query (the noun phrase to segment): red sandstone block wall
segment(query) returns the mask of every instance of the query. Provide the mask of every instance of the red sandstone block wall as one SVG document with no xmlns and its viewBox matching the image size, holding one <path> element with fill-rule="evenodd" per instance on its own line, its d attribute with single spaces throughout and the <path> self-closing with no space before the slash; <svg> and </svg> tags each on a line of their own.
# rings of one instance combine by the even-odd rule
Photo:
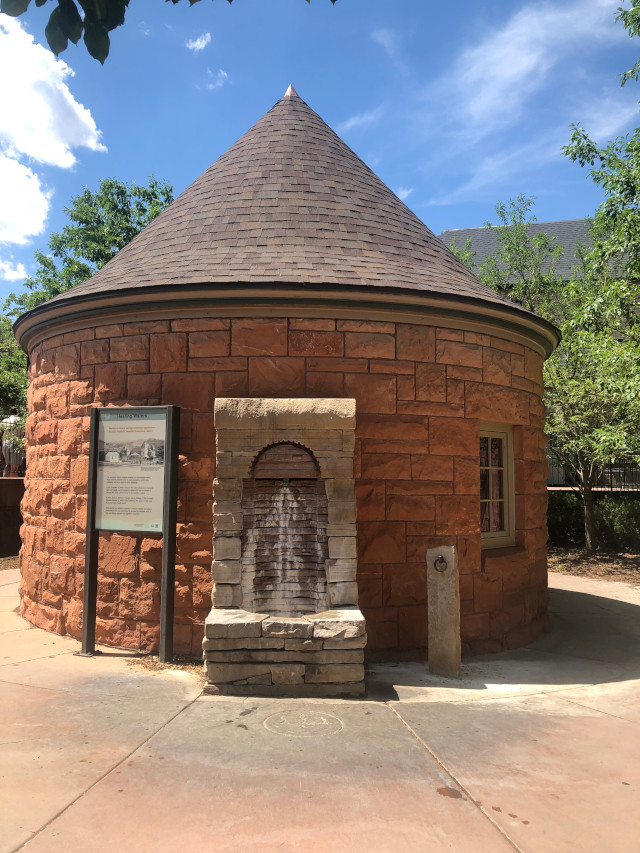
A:
<svg viewBox="0 0 640 853">
<path fill-rule="evenodd" d="M 92 406 L 173 404 L 181 406 L 175 642 L 177 651 L 201 653 L 202 623 L 211 605 L 212 483 L 215 472 L 214 400 L 218 396 L 355 396 L 357 406 L 355 466 L 359 545 L 358 578 L 361 608 L 366 615 L 370 657 L 414 656 L 427 645 L 425 549 L 439 543 L 457 544 L 460 559 L 463 651 L 477 653 L 525 644 L 544 629 L 546 622 L 546 465 L 544 451 L 541 357 L 523 346 L 490 335 L 402 323 L 320 319 L 237 319 L 160 320 L 100 325 L 47 339 L 31 353 L 26 492 L 23 503 L 22 606 L 24 615 L 35 624 L 62 633 L 80 635 L 84 561 L 89 415 Z M 158 538 L 113 533 L 101 535 L 97 635 L 100 642 L 149 649 L 157 647 L 161 552 Z M 515 548 L 482 553 L 479 530 L 478 428 L 482 420 L 514 425 L 514 440 L 517 538 Z"/>
</svg>

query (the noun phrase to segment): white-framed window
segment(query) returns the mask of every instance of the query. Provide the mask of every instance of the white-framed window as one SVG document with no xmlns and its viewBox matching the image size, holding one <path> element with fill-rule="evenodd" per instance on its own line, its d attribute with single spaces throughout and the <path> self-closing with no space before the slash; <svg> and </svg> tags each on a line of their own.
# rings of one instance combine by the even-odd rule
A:
<svg viewBox="0 0 640 853">
<path fill-rule="evenodd" d="M 487 548 L 508 546 L 515 544 L 514 515 L 513 439 L 511 426 L 493 424 L 480 424 L 480 498 L 482 547 Z"/>
</svg>

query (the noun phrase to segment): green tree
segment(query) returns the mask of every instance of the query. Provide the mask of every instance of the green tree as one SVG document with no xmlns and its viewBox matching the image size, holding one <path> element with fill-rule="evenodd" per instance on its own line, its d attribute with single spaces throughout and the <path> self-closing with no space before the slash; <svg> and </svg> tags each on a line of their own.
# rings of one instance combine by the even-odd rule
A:
<svg viewBox="0 0 640 853">
<path fill-rule="evenodd" d="M 128 243 L 173 200 L 173 188 L 164 181 L 158 181 L 152 176 L 147 187 L 123 183 L 113 178 L 101 179 L 97 192 L 86 188 L 64 209 L 70 221 L 59 233 L 55 232 L 50 236 L 49 253 L 35 252 L 37 266 L 35 273 L 24 281 L 25 290 L 18 294 L 11 294 L 4 307 L 14 316 L 30 309 L 90 277 Z"/>
<path fill-rule="evenodd" d="M 535 200 L 520 194 L 517 199 L 496 203 L 496 212 L 499 222 L 496 226 L 486 223 L 488 228 L 494 230 L 497 238 L 497 252 L 480 265 L 478 276 L 484 283 L 502 295 L 506 296 L 532 310 L 543 302 L 555 282 L 555 266 L 563 252 L 562 246 L 557 245 L 555 239 L 543 233 L 531 234 L 529 226 L 536 220 L 531 212 Z"/>
<path fill-rule="evenodd" d="M 564 154 L 582 167 L 589 166 L 591 179 L 604 190 L 605 198 L 595 214 L 594 244 L 590 259 L 606 263 L 617 270 L 617 279 L 640 279 L 640 128 L 636 128 L 633 134 L 616 138 L 603 147 L 598 146 L 580 124 L 572 126 L 570 143 L 562 148 Z M 633 6 L 629 9 L 617 8 L 616 21 L 621 22 L 631 38 L 640 36 L 640 6 Z M 620 75 L 621 85 L 625 86 L 630 80 L 637 81 L 640 76 L 640 59 L 632 67 Z M 632 291 L 626 296 L 631 302 L 635 295 Z"/>
<path fill-rule="evenodd" d="M 630 36 L 634 37 L 640 36 L 640 7 L 632 6 L 630 9 L 626 10 L 621 7 L 618 8 L 615 20 L 622 23 Z M 640 60 L 638 60 L 630 70 L 623 72 L 620 76 L 622 87 L 630 80 L 637 80 L 640 75 Z"/>
<path fill-rule="evenodd" d="M 501 225 L 496 227 L 498 247 L 496 255 L 480 267 L 480 277 L 487 285 L 535 310 L 558 327 L 562 334 L 562 342 L 545 364 L 544 373 L 547 414 L 546 429 L 552 453 L 573 476 L 584 507 L 585 551 L 592 554 L 596 547 L 593 490 L 604 465 L 620 458 L 640 458 L 640 365 L 635 325 L 620 294 L 625 294 L 625 284 L 613 281 L 607 264 L 591 258 L 588 249 L 582 250 L 573 279 L 567 282 L 555 276 L 554 265 L 563 250 L 545 235 L 530 234 L 532 199 L 521 198 L 496 206 Z"/>
<path fill-rule="evenodd" d="M 56 4 L 45 28 L 45 35 L 50 48 L 54 54 L 58 55 L 66 49 L 70 41 L 76 45 L 82 36 L 88 53 L 103 64 L 108 55 L 110 47 L 110 32 L 125 23 L 125 12 L 130 0 L 53 0 Z M 12 17 L 16 17 L 26 12 L 32 0 L 0 0 L 0 11 Z M 35 0 L 35 5 L 39 7 L 45 4 L 46 0 Z M 189 0 L 191 6 L 200 0 Z M 180 0 L 171 0 L 176 5 Z M 330 0 L 334 5 L 336 0 Z"/>
<path fill-rule="evenodd" d="M 13 334 L 11 320 L 6 316 L 0 314 L 0 419 L 9 414 L 10 409 L 14 406 L 23 414 L 26 409 L 27 371 L 26 356 L 18 346 Z"/>
<path fill-rule="evenodd" d="M 562 149 L 564 154 L 582 166 L 589 165 L 591 179 L 604 190 L 605 198 L 595 214 L 594 246 L 591 258 L 598 258 L 615 267 L 620 278 L 635 279 L 640 278 L 640 127 L 630 136 L 615 139 L 603 147 L 597 147 L 584 128 L 574 125 L 570 143 Z"/>
<path fill-rule="evenodd" d="M 457 237 L 454 237 L 452 241 L 448 244 L 448 248 L 463 265 L 473 272 L 475 265 L 475 257 L 476 253 L 472 248 L 472 239 L 468 236 L 463 246 L 459 246 L 458 243 Z"/>
<path fill-rule="evenodd" d="M 88 278 L 101 268 L 147 224 L 159 214 L 173 199 L 172 187 L 151 177 L 148 186 L 127 185 L 114 179 L 102 179 L 96 192 L 86 189 L 65 209 L 70 221 L 59 233 L 53 233 L 49 241 L 50 254 L 36 252 L 37 271 L 24 282 L 25 290 L 17 294 L 11 294 L 4 306 L 4 314 L 0 314 L 0 414 L 8 412 L 11 406 L 16 406 L 23 413 L 26 408 L 27 370 L 26 357 L 16 343 L 12 329 L 12 318 L 36 306 Z"/>
</svg>

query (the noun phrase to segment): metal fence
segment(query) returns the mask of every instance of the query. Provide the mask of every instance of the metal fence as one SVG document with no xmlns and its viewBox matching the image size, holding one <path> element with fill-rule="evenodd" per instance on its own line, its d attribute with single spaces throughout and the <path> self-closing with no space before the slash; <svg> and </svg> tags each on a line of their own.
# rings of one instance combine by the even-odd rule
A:
<svg viewBox="0 0 640 853">
<path fill-rule="evenodd" d="M 595 480 L 594 488 L 605 491 L 640 491 L 640 465 L 632 460 L 618 460 L 603 466 L 598 473 Z M 553 488 L 577 488 L 577 479 L 562 466 L 561 462 L 552 453 L 548 453 L 547 458 L 549 469 L 547 485 Z"/>
</svg>

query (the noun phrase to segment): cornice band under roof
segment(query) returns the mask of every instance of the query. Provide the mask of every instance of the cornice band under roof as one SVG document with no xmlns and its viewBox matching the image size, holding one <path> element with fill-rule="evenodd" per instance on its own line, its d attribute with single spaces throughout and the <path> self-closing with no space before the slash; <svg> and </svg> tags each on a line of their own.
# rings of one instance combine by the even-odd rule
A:
<svg viewBox="0 0 640 853">
<path fill-rule="evenodd" d="M 559 333 L 551 324 L 536 315 L 513 306 L 487 303 L 482 300 L 378 287 L 374 288 L 301 286 L 278 283 L 267 289 L 246 284 L 189 286 L 177 292 L 163 287 L 149 288 L 142 294 L 136 288 L 109 293 L 80 295 L 72 301 L 49 301 L 22 315 L 14 325 L 14 332 L 22 348 L 28 352 L 48 337 L 85 328 L 89 325 L 188 317 L 233 317 L 311 317 L 368 320 L 447 326 L 504 338 L 531 348 L 546 358 L 559 343 Z"/>
</svg>

